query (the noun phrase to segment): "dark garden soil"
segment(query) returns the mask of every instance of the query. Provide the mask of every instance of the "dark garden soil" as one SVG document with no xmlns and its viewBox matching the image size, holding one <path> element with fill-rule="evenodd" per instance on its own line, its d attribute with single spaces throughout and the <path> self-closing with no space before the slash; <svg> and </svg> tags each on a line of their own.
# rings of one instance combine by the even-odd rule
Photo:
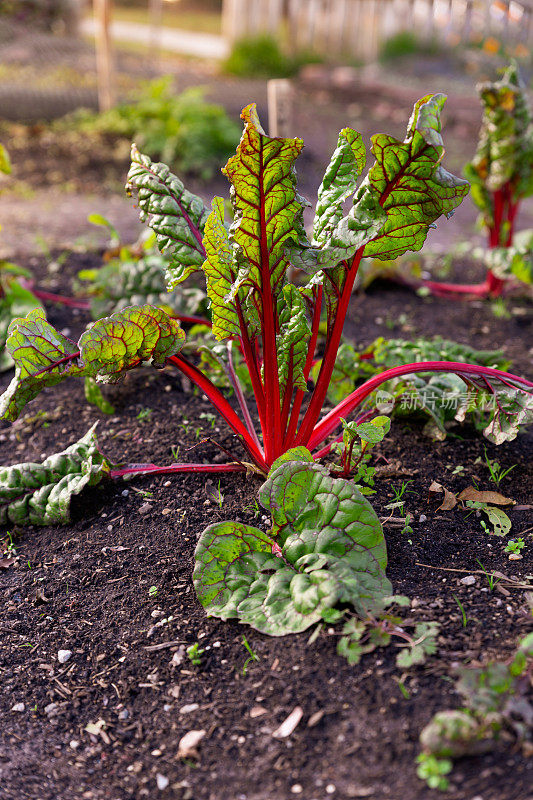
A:
<svg viewBox="0 0 533 800">
<path fill-rule="evenodd" d="M 73 523 L 63 527 L 12 530 L 17 556 L 0 562 L 0 590 L 3 601 L 0 628 L 0 793 L 1 800 L 118 800 L 154 797 L 199 800 L 260 800 L 372 798 L 376 800 L 424 800 L 434 795 L 415 775 L 418 734 L 436 711 L 461 704 L 450 677 L 454 665 L 507 658 L 532 625 L 524 591 L 502 580 L 492 593 L 479 564 L 522 582 L 533 572 L 531 499 L 533 436 L 525 434 L 498 450 L 467 428 L 454 428 L 456 436 L 436 445 L 423 438 L 420 426 L 397 421 L 378 451 L 377 464 L 383 467 L 372 502 L 383 519 L 394 488 L 409 480 L 405 510 L 413 515 L 413 534 L 401 534 L 401 526 L 385 525 L 393 590 L 412 597 L 412 619 L 440 621 L 439 652 L 424 665 L 402 673 L 395 665 L 396 647 L 380 650 L 353 667 L 336 654 L 337 630 L 324 628 L 310 645 L 310 633 L 273 640 L 245 627 L 207 618 L 191 587 L 194 546 L 205 525 L 224 519 L 238 519 L 262 527 L 266 522 L 254 504 L 259 480 L 238 475 L 143 477 L 131 482 L 109 482 L 83 494 L 73 504 Z M 184 388 L 176 371 L 130 373 L 122 384 L 105 389 L 117 412 L 108 418 L 84 402 L 82 385 L 75 381 L 44 392 L 17 424 L 0 430 L 0 464 L 39 459 L 76 441 L 98 418 L 100 447 L 113 461 L 169 463 L 176 444 L 182 460 L 227 460 L 214 444 L 197 442 L 206 435 L 240 455 L 239 445 L 223 425 L 201 416 L 212 408 Z M 489 304 L 420 299 L 404 290 L 383 285 L 353 299 L 345 334 L 364 345 L 377 336 L 445 335 L 481 348 L 503 347 L 520 373 L 529 371 L 532 312 L 521 299 L 509 302 L 510 318 L 495 318 Z M 477 480 L 481 488 L 491 488 L 487 467 L 476 461 L 485 451 L 505 467 L 516 465 L 499 489 L 520 504 L 509 512 L 514 537 L 522 535 L 527 543 L 522 560 L 509 561 L 501 539 L 483 532 L 479 519 L 458 510 L 439 513 L 427 490 L 434 479 L 456 492 Z M 459 761 L 451 777 L 450 800 L 524 800 L 531 797 L 532 766 L 516 747 L 506 744 L 490 755 Z M 85 313 L 50 307 L 50 322 L 75 337 L 88 319 Z M 49 285 L 68 292 L 68 277 L 97 258 L 73 253 Z M 188 730 L 205 730 L 198 760 L 177 758 L 178 741 Z M 287 739 L 277 739 L 271 734 L 298 705 L 304 711 L 301 722 Z M 183 649 L 197 640 L 205 650 L 201 666 L 192 666 Z M 44 264 L 37 259 L 29 266 L 44 279 Z M 58 650 L 73 651 L 66 664 L 58 664 Z M 244 637 L 259 659 L 248 663 Z M 463 605 L 469 621 L 464 628 L 455 595 Z M 473 586 L 459 582 L 466 574 L 476 577 Z M 220 506 L 211 496 L 219 488 L 224 498 Z M 148 420 L 138 420 L 141 409 L 152 409 Z M 11 710 L 23 702 L 24 712 Z"/>
</svg>

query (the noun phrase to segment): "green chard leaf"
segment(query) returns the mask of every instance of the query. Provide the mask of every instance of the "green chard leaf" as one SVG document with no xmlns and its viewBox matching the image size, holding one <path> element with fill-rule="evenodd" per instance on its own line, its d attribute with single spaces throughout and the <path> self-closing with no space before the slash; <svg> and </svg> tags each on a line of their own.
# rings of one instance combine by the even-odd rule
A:
<svg viewBox="0 0 533 800">
<path fill-rule="evenodd" d="M 327 242 L 328 237 L 341 221 L 343 216 L 343 202 L 356 192 L 358 178 L 363 172 L 366 161 L 365 147 L 360 134 L 353 129 L 345 128 L 340 132 L 337 145 L 318 191 L 318 198 L 316 207 L 313 232 L 315 243 Z"/>
<path fill-rule="evenodd" d="M 0 372 L 10 369 L 14 363 L 13 359 L 5 347 L 8 335 L 9 326 L 13 320 L 28 313 L 37 308 L 42 308 L 42 304 L 30 290 L 20 284 L 16 278 L 17 268 L 4 262 L 0 262 Z"/>
<path fill-rule="evenodd" d="M 193 579 L 197 595 L 209 614 L 223 619 L 236 618 L 262 632 L 275 636 L 303 631 L 321 619 L 322 613 L 340 603 L 353 605 L 362 616 L 372 608 L 379 607 L 392 588 L 384 573 L 387 561 L 385 543 L 379 521 L 371 506 L 349 481 L 331 478 L 326 468 L 304 461 L 288 461 L 280 465 L 262 487 L 259 498 L 263 507 L 271 511 L 273 524 L 270 534 L 237 522 L 224 522 L 211 525 L 202 533 L 196 549 L 196 563 Z"/>
<path fill-rule="evenodd" d="M 303 201 L 296 193 L 296 177 L 293 164 L 304 146 L 301 139 L 271 138 L 266 135 L 259 121 L 254 103 L 244 109 L 241 115 L 246 124 L 235 156 L 231 157 L 223 171 L 231 183 L 231 199 L 236 214 L 229 231 L 229 240 L 239 262 L 240 270 L 233 287 L 233 295 L 244 289 L 247 297 L 247 317 L 251 320 L 262 311 L 263 301 L 271 293 L 275 303 L 281 292 L 286 272 L 289 265 L 285 253 L 287 245 L 303 235 Z"/>
<path fill-rule="evenodd" d="M 0 417 L 11 420 L 16 419 L 22 409 L 46 387 L 56 385 L 71 376 L 90 376 L 102 382 L 114 382 L 120 378 L 122 373 L 144 363 L 150 363 L 156 367 L 162 367 L 168 357 L 179 352 L 185 342 L 185 335 L 178 322 L 155 306 L 132 307 L 92 324 L 75 343 L 58 332 L 48 323 L 42 309 L 34 310 L 24 318 L 14 320 L 10 325 L 7 348 L 16 365 L 15 376 L 0 399 Z"/>
<path fill-rule="evenodd" d="M 155 233 L 160 250 L 171 258 L 167 273 L 170 290 L 186 279 L 191 273 L 200 269 L 205 259 L 206 255 L 202 240 L 205 225 L 209 212 L 200 198 L 187 190 L 181 180 L 170 172 L 169 168 L 161 163 L 153 163 L 149 157 L 140 153 L 135 145 L 132 145 L 131 156 L 132 162 L 127 181 L 126 188 L 129 194 L 137 194 L 141 222 L 147 222 Z"/>
<path fill-rule="evenodd" d="M 308 346 L 311 333 L 307 317 L 307 310 L 305 302 L 299 289 L 292 284 L 287 284 L 283 289 L 279 313 L 280 333 L 277 337 L 277 349 L 280 389 L 283 393 L 289 379 L 289 372 L 291 372 L 292 385 L 306 391 L 307 385 L 304 376 L 304 369 L 308 353 Z"/>
<path fill-rule="evenodd" d="M 78 494 L 87 486 L 95 486 L 108 475 L 111 465 L 99 451 L 95 431 L 96 423 L 80 440 L 63 451 L 48 457 L 40 464 L 31 462 L 0 468 L 0 524 L 26 524 L 41 525 L 64 524 L 70 521 L 70 503 L 73 496 Z"/>
<path fill-rule="evenodd" d="M 422 247 L 430 227 L 441 215 L 450 216 L 469 191 L 468 182 L 449 173 L 441 166 L 444 150 L 440 129 L 440 114 L 446 98 L 443 94 L 427 95 L 416 103 L 409 123 L 406 137 L 403 143 L 391 136 L 382 134 L 372 137 L 372 151 L 376 160 L 361 188 L 368 186 L 386 215 L 386 221 L 377 236 L 365 246 L 364 256 L 385 259 L 397 258 L 408 250 L 417 251 Z"/>
<path fill-rule="evenodd" d="M 212 204 L 213 209 L 206 222 L 203 243 L 206 251 L 207 257 L 203 265 L 207 286 L 207 292 L 211 305 L 213 323 L 212 332 L 217 340 L 240 334 L 238 313 L 235 303 L 229 298 L 239 265 L 235 264 L 234 252 L 229 241 L 227 230 L 224 223 L 224 202 L 222 198 L 215 197 Z"/>
</svg>

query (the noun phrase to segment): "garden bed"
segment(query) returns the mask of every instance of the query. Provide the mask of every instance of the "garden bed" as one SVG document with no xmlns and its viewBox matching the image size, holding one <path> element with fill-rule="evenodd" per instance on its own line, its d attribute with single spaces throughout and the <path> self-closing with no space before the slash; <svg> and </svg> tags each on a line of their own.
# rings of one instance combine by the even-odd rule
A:
<svg viewBox="0 0 533 800">
<path fill-rule="evenodd" d="M 498 449 L 467 428 L 454 428 L 459 437 L 435 444 L 421 436 L 421 426 L 396 420 L 389 435 L 375 451 L 380 472 L 372 502 L 381 518 L 391 517 L 385 507 L 403 481 L 408 481 L 405 508 L 413 517 L 413 533 L 401 533 L 401 525 L 384 524 L 393 590 L 413 598 L 412 618 L 442 623 L 437 652 L 425 665 L 404 672 L 395 665 L 396 647 L 380 649 L 352 667 L 335 652 L 339 631 L 325 626 L 312 644 L 309 633 L 274 640 L 237 624 L 208 619 L 195 596 L 191 580 L 194 545 L 207 524 L 233 518 L 265 528 L 255 503 L 260 480 L 239 475 L 143 477 L 131 482 L 106 482 L 76 498 L 70 526 L 12 531 L 17 557 L 1 560 L 0 587 L 4 598 L 0 643 L 0 782 L 5 800 L 121 799 L 156 796 L 200 800 L 284 800 L 291 796 L 423 800 L 431 791 L 415 776 L 419 732 L 437 710 L 461 705 L 450 678 L 453 665 L 508 658 L 532 625 L 524 591 L 503 581 L 491 591 L 480 564 L 519 582 L 532 573 L 531 500 L 533 437 L 527 433 Z M 206 436 L 241 456 L 240 447 L 223 422 L 204 417 L 211 405 L 185 390 L 177 371 L 167 368 L 157 373 L 139 370 L 105 391 L 117 413 L 108 418 L 84 401 L 82 384 L 74 381 L 45 392 L 12 429 L 3 423 L 0 438 L 1 464 L 34 459 L 59 451 L 82 436 L 97 418 L 100 447 L 112 461 L 170 463 L 172 446 L 180 445 L 180 460 L 228 460 Z M 509 301 L 510 318 L 494 317 L 489 303 L 453 303 L 382 285 L 353 298 L 344 334 L 359 344 L 368 344 L 377 336 L 443 335 L 479 348 L 503 347 L 518 373 L 528 373 L 531 308 L 519 299 Z M 491 488 L 484 450 L 506 468 L 516 464 L 499 488 L 519 505 L 510 511 L 513 539 L 523 534 L 526 544 L 522 560 L 509 561 L 504 540 L 483 532 L 478 518 L 460 511 L 440 511 L 427 490 L 434 479 L 455 493 L 477 480 L 481 489 Z M 519 751 L 502 748 L 491 754 L 457 762 L 447 797 L 457 800 L 526 800 L 531 782 L 531 765 Z M 50 323 L 75 337 L 88 319 L 82 312 L 50 308 Z M 205 730 L 197 760 L 178 758 L 178 741 L 188 730 Z M 61 269 L 61 290 L 66 291 L 65 278 L 99 260 L 97 256 L 73 254 Z M 304 713 L 291 736 L 280 740 L 272 735 L 296 706 Z M 200 667 L 192 665 L 183 651 L 197 640 L 205 650 Z M 58 650 L 73 651 L 67 663 L 58 664 Z M 44 265 L 31 266 L 43 283 Z M 243 637 L 259 660 L 250 661 Z M 471 586 L 460 581 L 471 574 L 476 580 Z M 455 594 L 467 614 L 466 628 Z M 24 712 L 11 710 L 23 702 Z"/>
</svg>

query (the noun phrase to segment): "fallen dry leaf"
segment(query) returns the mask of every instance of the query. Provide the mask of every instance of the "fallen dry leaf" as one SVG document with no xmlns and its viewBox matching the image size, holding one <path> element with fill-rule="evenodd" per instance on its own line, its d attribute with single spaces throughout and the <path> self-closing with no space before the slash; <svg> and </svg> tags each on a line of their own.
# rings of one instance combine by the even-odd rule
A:
<svg viewBox="0 0 533 800">
<path fill-rule="evenodd" d="M 436 510 L 452 510 L 457 504 L 457 499 L 455 495 L 438 482 L 433 481 L 429 488 L 429 493 L 444 493 L 444 499 L 442 503 Z"/>
<path fill-rule="evenodd" d="M 14 561 L 12 560 L 14 559 L 2 558 L 0 560 L 0 569 L 8 569 L 12 566 L 13 566 Z"/>
<path fill-rule="evenodd" d="M 280 739 L 289 737 L 295 730 L 301 720 L 304 712 L 300 706 L 296 706 L 289 715 L 272 734 L 273 737 Z"/>
<path fill-rule="evenodd" d="M 177 754 L 178 758 L 191 758 L 196 760 L 199 758 L 198 747 L 200 743 L 206 734 L 206 730 L 191 730 L 182 737 L 179 742 Z"/>
<path fill-rule="evenodd" d="M 458 495 L 458 499 L 464 502 L 469 501 L 488 503 L 496 505 L 513 505 L 515 501 L 512 499 L 504 496 L 497 492 L 491 491 L 482 491 L 476 490 L 473 486 L 469 486 Z"/>
</svg>

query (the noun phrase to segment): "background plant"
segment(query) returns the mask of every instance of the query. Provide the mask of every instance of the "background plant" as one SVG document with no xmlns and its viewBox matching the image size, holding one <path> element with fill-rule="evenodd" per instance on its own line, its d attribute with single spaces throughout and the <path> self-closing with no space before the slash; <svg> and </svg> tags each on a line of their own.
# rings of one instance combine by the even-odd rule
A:
<svg viewBox="0 0 533 800">
<path fill-rule="evenodd" d="M 479 668 L 462 668 L 458 670 L 459 680 L 456 685 L 456 690 L 462 697 L 464 706 L 461 710 L 438 712 L 420 734 L 420 741 L 423 751 L 419 759 L 418 776 L 427 781 L 430 788 L 447 789 L 448 780 L 430 780 L 433 775 L 446 774 L 451 770 L 450 760 L 469 755 L 478 755 L 494 749 L 500 740 L 517 741 L 525 747 L 531 740 L 531 723 L 533 708 L 528 698 L 533 667 L 533 633 L 522 639 L 514 655 L 507 663 L 493 662 Z M 439 763 L 445 767 L 439 770 Z"/>
<path fill-rule="evenodd" d="M 239 128 L 220 105 L 208 102 L 204 99 L 205 90 L 200 87 L 189 88 L 179 94 L 175 92 L 171 75 L 145 83 L 135 101 L 122 103 L 101 114 L 87 111 L 77 112 L 59 123 L 59 128 L 75 126 L 79 131 L 96 132 L 136 140 L 150 157 L 168 161 L 183 173 L 195 174 L 204 179 L 210 179 L 222 161 L 227 158 L 238 142 Z"/>
<path fill-rule="evenodd" d="M 296 56 L 288 56 L 282 51 L 276 39 L 267 34 L 254 37 L 247 37 L 234 43 L 230 54 L 223 64 L 223 69 L 231 74 L 243 77 L 256 77 L 275 78 L 290 77 L 296 74 L 304 63 L 321 61 L 319 56 L 308 53 L 300 53 Z"/>
<path fill-rule="evenodd" d="M 533 131 L 532 116 L 516 62 L 512 62 L 497 82 L 479 84 L 478 90 L 483 106 L 483 115 L 477 150 L 473 159 L 465 168 L 465 173 L 472 185 L 472 199 L 481 212 L 481 218 L 487 230 L 489 249 L 497 249 L 495 253 L 489 255 L 486 279 L 483 284 L 466 286 L 431 282 L 424 283 L 430 290 L 438 292 L 457 292 L 497 296 L 501 294 L 506 281 L 513 273 L 522 279 L 531 282 L 531 252 L 527 253 L 527 243 L 513 252 L 504 252 L 514 244 L 514 229 L 517 212 L 521 201 L 533 193 Z"/>
</svg>

